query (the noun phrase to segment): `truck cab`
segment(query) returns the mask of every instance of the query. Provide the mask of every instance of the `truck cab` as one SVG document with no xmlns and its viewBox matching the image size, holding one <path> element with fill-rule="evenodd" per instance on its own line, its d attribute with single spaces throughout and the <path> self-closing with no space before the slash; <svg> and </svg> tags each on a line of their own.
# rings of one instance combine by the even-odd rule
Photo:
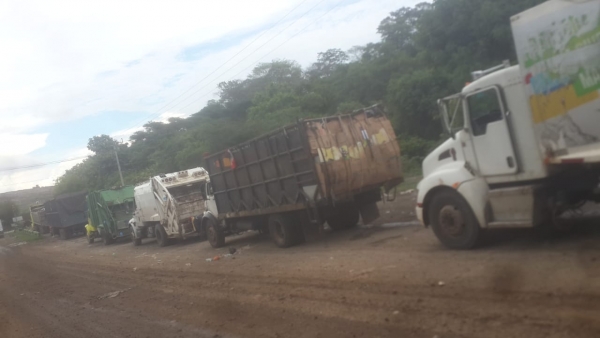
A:
<svg viewBox="0 0 600 338">
<path fill-rule="evenodd" d="M 460 93 L 438 100 L 442 124 L 450 138 L 428 155 L 423 162 L 423 179 L 418 185 L 417 216 L 424 225 L 431 226 L 438 239 L 449 248 L 466 249 L 477 246 L 483 230 L 493 228 L 515 228 L 539 226 L 557 231 L 567 231 L 573 223 L 571 213 L 589 201 L 600 202 L 600 102 L 600 41 L 596 37 L 600 27 L 599 20 L 586 20 L 590 12 L 600 17 L 600 1 L 577 1 L 551 0 L 510 18 L 519 64 L 512 67 L 508 61 L 490 69 L 472 72 L 473 82 L 466 85 Z M 563 36 L 559 39 L 547 39 L 553 36 Z"/>
</svg>

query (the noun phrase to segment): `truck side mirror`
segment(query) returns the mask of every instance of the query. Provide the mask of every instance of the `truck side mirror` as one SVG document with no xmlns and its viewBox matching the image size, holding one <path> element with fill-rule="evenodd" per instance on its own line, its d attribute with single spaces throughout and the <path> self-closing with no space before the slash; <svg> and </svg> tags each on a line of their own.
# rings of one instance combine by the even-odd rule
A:
<svg viewBox="0 0 600 338">
<path fill-rule="evenodd" d="M 441 117 L 443 131 L 455 140 L 455 136 L 452 130 L 450 119 L 446 102 L 442 99 L 438 99 L 437 103 L 438 107 Z"/>
</svg>

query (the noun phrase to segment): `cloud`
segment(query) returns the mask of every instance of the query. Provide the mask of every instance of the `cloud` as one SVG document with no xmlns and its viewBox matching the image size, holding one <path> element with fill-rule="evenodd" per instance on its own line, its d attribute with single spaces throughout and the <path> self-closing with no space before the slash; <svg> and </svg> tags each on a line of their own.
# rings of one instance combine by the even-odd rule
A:
<svg viewBox="0 0 600 338">
<path fill-rule="evenodd" d="M 129 128 L 116 131 L 110 134 L 111 137 L 118 140 L 122 140 L 127 143 L 131 135 L 138 131 L 142 131 L 144 128 L 141 126 L 137 126 L 135 127 Z M 189 114 L 182 113 L 178 112 L 166 112 L 161 114 L 158 118 L 153 120 L 153 121 L 165 123 L 169 123 L 168 120 L 173 117 L 180 118 L 185 118 L 189 116 Z"/>
<path fill-rule="evenodd" d="M 74 160 L 35 167 L 30 169 L 3 171 L 3 168 L 0 168 L 0 193 L 4 192 L 31 188 L 37 185 L 42 186 L 49 186 L 54 185 L 55 180 L 75 165 L 84 161 L 86 159 L 80 157 L 88 156 L 93 153 L 86 148 L 79 148 L 64 152 L 64 159 L 78 158 Z M 13 165 L 21 167 L 26 166 L 34 166 L 44 164 L 42 160 L 38 158 L 26 157 L 13 158 Z M 0 160 L 4 159 L 0 156 Z"/>
<path fill-rule="evenodd" d="M 22 155 L 30 153 L 45 146 L 48 134 L 20 134 L 0 133 L 0 156 L 7 156 Z M 0 167 L 2 167 L 1 163 Z"/>
</svg>

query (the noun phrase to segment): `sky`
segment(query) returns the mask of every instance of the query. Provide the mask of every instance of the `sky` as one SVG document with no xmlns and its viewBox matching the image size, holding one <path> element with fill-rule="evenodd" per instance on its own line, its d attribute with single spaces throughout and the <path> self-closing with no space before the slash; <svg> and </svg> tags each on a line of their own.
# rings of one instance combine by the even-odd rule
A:
<svg viewBox="0 0 600 338">
<path fill-rule="evenodd" d="M 295 60 L 305 68 L 315 61 L 318 53 L 331 48 L 349 49 L 354 46 L 379 41 L 377 26 L 392 11 L 421 2 L 413 0 L 183 0 L 155 1 L 15 0 L 0 1 L 0 75 L 0 193 L 54 184 L 54 180 L 91 153 L 86 147 L 89 137 L 106 134 L 124 142 L 147 121 L 165 121 L 170 117 L 186 117 L 200 110 L 215 95 L 218 82 L 245 77 L 256 64 L 277 59 Z"/>
</svg>

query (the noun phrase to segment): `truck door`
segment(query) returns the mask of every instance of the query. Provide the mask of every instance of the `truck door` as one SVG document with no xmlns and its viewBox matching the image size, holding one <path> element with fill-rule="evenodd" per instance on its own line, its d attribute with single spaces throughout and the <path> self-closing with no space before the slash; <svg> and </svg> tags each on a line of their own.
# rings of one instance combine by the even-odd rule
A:
<svg viewBox="0 0 600 338">
<path fill-rule="evenodd" d="M 469 95 L 465 99 L 469 117 L 469 121 L 474 149 L 478 164 L 479 171 L 482 176 L 490 176 L 511 174 L 517 172 L 518 168 L 507 121 L 506 119 L 507 113 L 499 88 L 495 87 L 487 87 Z"/>
<path fill-rule="evenodd" d="M 216 217 L 218 214 L 215 198 L 213 192 L 212 186 L 210 182 L 207 182 L 205 186 L 206 188 L 205 206 L 206 210 L 213 214 Z"/>
</svg>

